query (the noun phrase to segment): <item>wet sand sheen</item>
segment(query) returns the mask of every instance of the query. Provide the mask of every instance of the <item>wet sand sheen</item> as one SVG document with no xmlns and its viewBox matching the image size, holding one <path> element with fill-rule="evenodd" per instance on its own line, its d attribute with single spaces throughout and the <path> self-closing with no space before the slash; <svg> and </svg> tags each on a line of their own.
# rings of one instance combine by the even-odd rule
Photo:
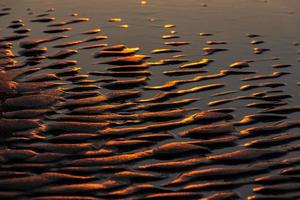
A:
<svg viewBox="0 0 300 200">
<path fill-rule="evenodd" d="M 77 1 L 71 4 L 54 0 L 47 2 L 31 2 L 16 4 L 6 1 L 0 7 L 1 28 L 0 47 L 0 126 L 1 136 L 0 161 L 0 198 L 8 199 L 203 199 L 298 199 L 299 152 L 299 78 L 297 45 L 299 29 L 295 28 L 280 29 L 279 24 L 294 28 L 300 13 L 292 11 L 300 2 L 269 2 L 265 1 L 249 2 L 218 2 L 214 1 L 162 2 L 143 1 L 137 2 L 92 2 L 88 4 Z M 264 15 L 260 23 L 275 25 L 277 31 L 253 22 L 260 14 Z"/>
</svg>

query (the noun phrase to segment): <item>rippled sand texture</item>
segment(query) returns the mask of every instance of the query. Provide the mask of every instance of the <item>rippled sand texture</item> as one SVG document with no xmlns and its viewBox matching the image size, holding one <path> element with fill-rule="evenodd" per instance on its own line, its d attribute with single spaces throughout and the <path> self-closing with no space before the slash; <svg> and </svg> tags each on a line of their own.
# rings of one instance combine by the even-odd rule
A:
<svg viewBox="0 0 300 200">
<path fill-rule="evenodd" d="M 66 199 L 190 199 L 213 200 L 238 199 L 265 200 L 269 199 L 291 200 L 300 199 L 300 149 L 299 42 L 300 2 L 296 0 L 253 1 L 233 0 L 142 1 L 134 0 L 115 1 L 77 0 L 29 1 L 3 0 L 0 6 L 0 110 L 1 114 L 0 123 L 1 140 L 0 157 L 0 199 L 33 199 L 37 200 Z"/>
</svg>

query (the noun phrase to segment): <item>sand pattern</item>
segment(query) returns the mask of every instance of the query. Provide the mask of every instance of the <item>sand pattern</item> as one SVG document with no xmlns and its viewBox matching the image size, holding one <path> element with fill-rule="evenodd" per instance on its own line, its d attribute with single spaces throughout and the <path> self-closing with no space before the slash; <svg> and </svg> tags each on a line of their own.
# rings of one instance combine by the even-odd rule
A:
<svg viewBox="0 0 300 200">
<path fill-rule="evenodd" d="M 86 200 L 103 199 L 195 199 L 207 200 L 244 199 L 255 200 L 278 199 L 283 200 L 300 199 L 300 159 L 299 155 L 300 145 L 299 95 L 286 91 L 285 87 L 294 87 L 299 91 L 299 80 L 288 80 L 295 65 L 280 62 L 280 58 L 271 56 L 265 37 L 251 32 L 242 36 L 249 39 L 248 47 L 254 56 L 250 59 L 237 60 L 212 71 L 217 56 L 230 51 L 229 41 L 210 39 L 215 33 L 194 33 L 208 40 L 200 52 L 198 60 L 191 59 L 185 53 L 185 47 L 191 44 L 177 33 L 175 24 L 164 24 L 158 27 L 164 35 L 156 35 L 162 46 L 147 52 L 143 50 L 143 43 L 139 47 L 114 42 L 109 34 L 104 34 L 104 28 L 89 26 L 88 22 L 94 20 L 76 13 L 65 15 L 65 19 L 57 18 L 53 8 L 37 14 L 29 9 L 23 11 L 28 13 L 28 20 L 11 18 L 10 14 L 14 12 L 13 8 L 1 6 L 0 19 L 5 21 L 11 33 L 0 37 L 0 127 L 1 137 L 0 160 L 0 199 L 74 199 Z M 123 29 L 132 27 L 120 18 L 105 19 L 116 28 Z M 261 73 L 253 67 L 265 62 L 272 62 L 267 73 Z M 90 70 L 78 63 L 77 55 L 81 55 L 90 61 L 87 65 L 97 66 Z M 42 32 L 46 36 L 39 38 L 31 35 L 35 32 Z M 43 30 L 35 30 L 31 26 L 38 22 Z M 153 82 L 157 72 L 162 79 Z M 76 30 L 77 23 L 86 29 Z M 85 56 L 85 51 L 91 51 L 92 55 Z M 142 1 L 142 6 L 148 2 Z"/>
</svg>

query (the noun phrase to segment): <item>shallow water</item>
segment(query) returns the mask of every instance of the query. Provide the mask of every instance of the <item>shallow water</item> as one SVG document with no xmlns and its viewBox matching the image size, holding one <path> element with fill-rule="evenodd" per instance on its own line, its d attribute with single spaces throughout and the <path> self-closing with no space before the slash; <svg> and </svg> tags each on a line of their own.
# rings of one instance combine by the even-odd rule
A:
<svg viewBox="0 0 300 200">
<path fill-rule="evenodd" d="M 24 172 L 24 175 L 3 175 L 0 181 L 0 188 L 8 189 L 8 194 L 1 189 L 0 196 L 17 198 L 44 197 L 48 199 L 47 195 L 67 196 L 82 195 L 84 191 L 92 198 L 116 198 L 112 193 L 120 189 L 143 184 L 154 184 L 152 189 L 137 188 L 137 193 L 131 194 L 124 192 L 124 197 L 136 199 L 155 198 L 149 195 L 172 191 L 186 192 L 185 186 L 196 183 L 231 180 L 238 182 L 236 186 L 227 188 L 223 186 L 209 190 L 199 188 L 194 191 L 205 196 L 222 191 L 233 191 L 238 193 L 240 200 L 258 194 L 252 190 L 260 185 L 253 184 L 254 178 L 266 175 L 280 174 L 281 170 L 290 167 L 298 167 L 298 162 L 292 165 L 275 167 L 267 167 L 261 172 L 247 176 L 233 175 L 225 178 L 217 174 L 212 178 L 194 175 L 193 179 L 180 185 L 165 186 L 183 173 L 200 169 L 221 167 L 231 168 L 232 164 L 225 161 L 210 161 L 209 156 L 240 150 L 251 149 L 242 145 L 250 141 L 271 137 L 286 132 L 296 133 L 299 129 L 299 102 L 300 98 L 299 87 L 300 75 L 299 66 L 300 17 L 298 0 L 251 1 L 241 0 L 186 0 L 145 1 L 129 0 L 120 1 L 102 0 L 75 0 L 27 1 L 2 0 L 0 9 L 8 15 L 0 16 L 0 38 L 14 34 L 15 29 L 8 27 L 13 20 L 22 19 L 25 26 L 18 29 L 31 29 L 26 38 L 13 41 L 12 52 L 17 55 L 21 51 L 20 42 L 35 39 L 46 39 L 67 34 L 68 38 L 43 42 L 37 47 L 47 47 L 46 52 L 39 53 L 47 57 L 31 58 L 42 62 L 30 65 L 42 68 L 31 74 L 18 78 L 6 79 L 0 73 L 3 84 L 10 80 L 14 80 L 20 85 L 25 81 L 52 83 L 64 83 L 56 88 L 62 89 L 62 93 L 45 88 L 31 91 L 38 98 L 48 92 L 54 99 L 49 101 L 35 100 L 42 105 L 34 107 L 35 115 L 31 113 L 8 113 L 32 107 L 31 103 L 34 99 L 23 100 L 23 95 L 28 95 L 21 86 L 16 94 L 1 97 L 2 126 L 7 118 L 12 118 L 39 119 L 39 125 L 35 122 L 19 121 L 11 127 L 4 127 L 2 131 L 6 132 L 0 149 L 34 150 L 36 156 L 45 153 L 61 153 L 48 163 L 41 158 L 32 158 L 31 154 L 20 156 L 20 152 L 1 152 L 1 171 Z M 271 138 L 275 145 L 269 146 L 265 143 L 264 149 L 285 150 L 285 154 L 273 157 L 269 156 L 262 156 L 242 162 L 245 155 L 237 158 L 235 166 L 243 168 L 268 161 L 281 164 L 285 158 L 299 157 L 297 145 L 299 138 L 282 139 L 277 145 L 276 139 Z M 168 161 L 185 160 L 190 158 L 207 159 L 209 163 L 192 165 L 183 169 L 170 170 L 160 171 L 161 178 L 148 178 L 143 175 L 130 175 L 126 178 L 115 178 L 117 172 L 128 170 L 155 175 L 151 170 L 141 170 L 144 166 Z M 31 177 L 51 171 L 81 176 L 90 175 L 94 178 L 57 178 L 39 185 L 39 178 L 32 180 L 32 187 L 41 187 L 41 190 L 18 186 L 7 186 L 7 178 L 18 177 Z M 254 115 L 251 123 L 236 125 L 234 130 L 224 131 L 218 135 L 217 126 L 213 132 L 199 132 L 211 136 L 183 137 L 182 132 L 205 124 L 236 123 L 248 115 Z M 157 148 L 166 143 L 214 139 L 230 135 L 238 137 L 233 142 L 222 146 L 219 142 L 207 147 L 210 152 L 203 155 L 200 148 L 193 145 L 177 145 L 168 150 Z M 268 106 L 264 109 L 246 106 L 251 103 L 275 103 L 285 103 L 288 110 L 271 114 L 287 118 L 279 120 L 272 116 L 259 118 L 257 114 L 269 108 L 282 106 Z M 198 121 L 192 117 L 194 113 L 221 108 L 234 108 L 231 118 L 223 118 L 218 115 L 210 118 L 206 112 Z M 197 99 L 189 103 L 176 105 L 171 108 L 167 104 L 148 110 L 141 105 L 181 101 L 188 98 Z M 65 168 L 78 165 L 97 167 L 111 166 L 117 168 L 104 171 L 91 169 L 84 173 Z M 207 70 L 207 72 L 174 76 L 166 75 L 162 72 L 182 69 Z M 92 106 L 121 105 L 125 107 L 109 108 L 93 108 L 80 115 L 72 115 L 74 110 Z M 85 185 L 56 191 L 52 186 L 62 186 L 66 184 L 97 183 L 102 185 Z M 73 67 L 80 67 L 78 75 L 64 76 L 58 71 L 71 69 Z M 1 65 L 0 69 L 4 69 L 7 73 L 30 68 L 29 64 L 14 70 L 15 65 L 7 66 Z M 105 180 L 116 180 L 122 184 L 105 190 L 102 184 Z M 62 56 L 55 59 L 50 57 L 63 49 L 79 50 Z M 214 62 L 186 67 L 179 67 L 186 64 L 198 62 L 205 57 Z M 151 54 L 151 50 L 168 48 L 181 51 L 156 54 Z M 263 131 L 251 132 L 246 138 L 243 134 L 247 128 L 263 127 Z M 176 116 L 164 113 L 147 113 L 152 112 L 173 110 L 182 109 Z M 139 48 L 139 51 L 117 47 L 105 50 L 107 47 L 123 43 L 128 48 Z M 116 96 L 109 92 L 138 90 L 138 92 Z M 262 86 L 269 82 L 283 83 L 285 85 L 274 88 Z M 235 67 L 229 65 L 238 61 L 246 61 L 249 66 Z M 289 125 L 278 128 L 277 121 L 288 122 L 293 121 L 296 125 Z M 161 92 L 169 93 L 161 100 L 150 99 Z M 240 87 L 247 84 L 259 86 L 253 89 L 241 91 Z M 97 115 L 118 114 L 118 116 L 104 116 L 100 119 L 90 112 L 99 109 Z M 285 195 L 292 199 L 300 199 L 293 191 L 287 191 Z M 65 121 L 66 116 L 78 116 L 65 124 L 59 124 L 57 120 Z M 198 195 L 182 194 L 181 199 L 196 199 Z M 125 57 L 139 54 L 152 57 L 147 59 L 132 59 L 138 57 Z M 209 102 L 226 99 L 226 103 L 209 106 Z M 50 146 L 54 144 L 71 144 L 81 144 L 73 147 Z M 19 56 L 12 58 L 20 63 L 26 62 L 26 57 Z M 62 28 L 69 28 L 60 33 L 43 32 Z M 168 133 L 155 139 L 146 134 Z M 270 49 L 259 54 L 254 54 L 255 48 Z M 163 88 L 158 87 L 178 79 L 174 85 Z M 64 60 L 77 60 L 69 64 L 61 63 L 49 65 Z M 184 45 L 166 45 L 165 42 L 183 42 Z M 87 151 L 109 151 L 102 153 L 86 155 Z M 62 26 L 47 26 L 62 21 L 68 22 Z M 247 78 L 263 75 L 261 79 L 247 81 Z M 42 18 L 48 22 L 31 22 L 37 18 Z M 79 49 L 81 47 L 98 44 L 89 49 Z M 276 68 L 277 64 L 291 65 L 283 68 Z M 108 55 L 117 55 L 123 59 L 109 62 L 117 58 Z M 102 50 L 106 51 L 96 58 L 95 53 Z M 25 162 L 37 165 L 21 167 Z M 90 34 L 83 33 L 95 29 L 101 29 Z M 82 18 L 77 24 L 70 21 L 78 18 Z M 254 72 L 245 74 L 231 74 L 234 72 Z M 83 160 L 86 158 L 95 158 L 95 162 Z M 220 87 L 210 88 L 211 84 L 219 84 Z M 15 95 L 23 102 L 14 102 Z M 207 91 L 197 86 L 209 86 Z M 22 179 L 15 179 L 16 184 L 22 183 Z M 203 50 L 210 47 L 208 56 Z M 99 99 L 85 99 L 97 95 Z M 14 126 L 20 126 L 21 131 L 15 130 Z M 288 72 L 277 76 L 275 72 Z M 264 42 L 251 44 L 253 40 Z M 162 38 L 167 35 L 179 37 Z M 141 71 L 130 71 L 139 67 Z M 247 34 L 257 34 L 257 38 Z M 123 71 L 115 71 L 127 66 Z M 286 183 L 293 182 L 291 177 Z M 31 53 L 37 49 L 28 49 Z M 33 133 L 37 133 L 41 137 L 36 137 Z M 35 17 L 45 14 L 50 16 Z M 135 177 L 142 176 L 142 181 Z M 269 131 L 270 125 L 275 129 Z M 137 138 L 144 135 L 145 139 Z M 218 110 L 218 114 L 225 112 Z M 75 135 L 63 135 L 69 133 Z"/>
</svg>

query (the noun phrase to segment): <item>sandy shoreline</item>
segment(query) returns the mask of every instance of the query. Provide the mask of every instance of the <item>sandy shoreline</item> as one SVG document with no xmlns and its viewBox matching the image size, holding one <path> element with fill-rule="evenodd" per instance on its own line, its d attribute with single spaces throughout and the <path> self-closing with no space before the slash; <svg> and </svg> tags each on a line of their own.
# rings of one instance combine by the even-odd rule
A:
<svg viewBox="0 0 300 200">
<path fill-rule="evenodd" d="M 206 1 L 191 0 L 184 2 L 175 0 L 161 1 L 79 1 L 39 1 L 28 0 L 24 1 L 2 1 L 0 5 L 0 113 L 0 130 L 2 134 L 0 153 L 0 197 L 10 199 L 168 199 L 176 198 L 185 199 L 247 199 L 274 198 L 299 199 L 298 187 L 299 159 L 298 147 L 300 122 L 299 87 L 299 25 L 300 17 L 298 1 L 253 1 L 231 0 L 222 3 L 216 0 Z"/>
</svg>

